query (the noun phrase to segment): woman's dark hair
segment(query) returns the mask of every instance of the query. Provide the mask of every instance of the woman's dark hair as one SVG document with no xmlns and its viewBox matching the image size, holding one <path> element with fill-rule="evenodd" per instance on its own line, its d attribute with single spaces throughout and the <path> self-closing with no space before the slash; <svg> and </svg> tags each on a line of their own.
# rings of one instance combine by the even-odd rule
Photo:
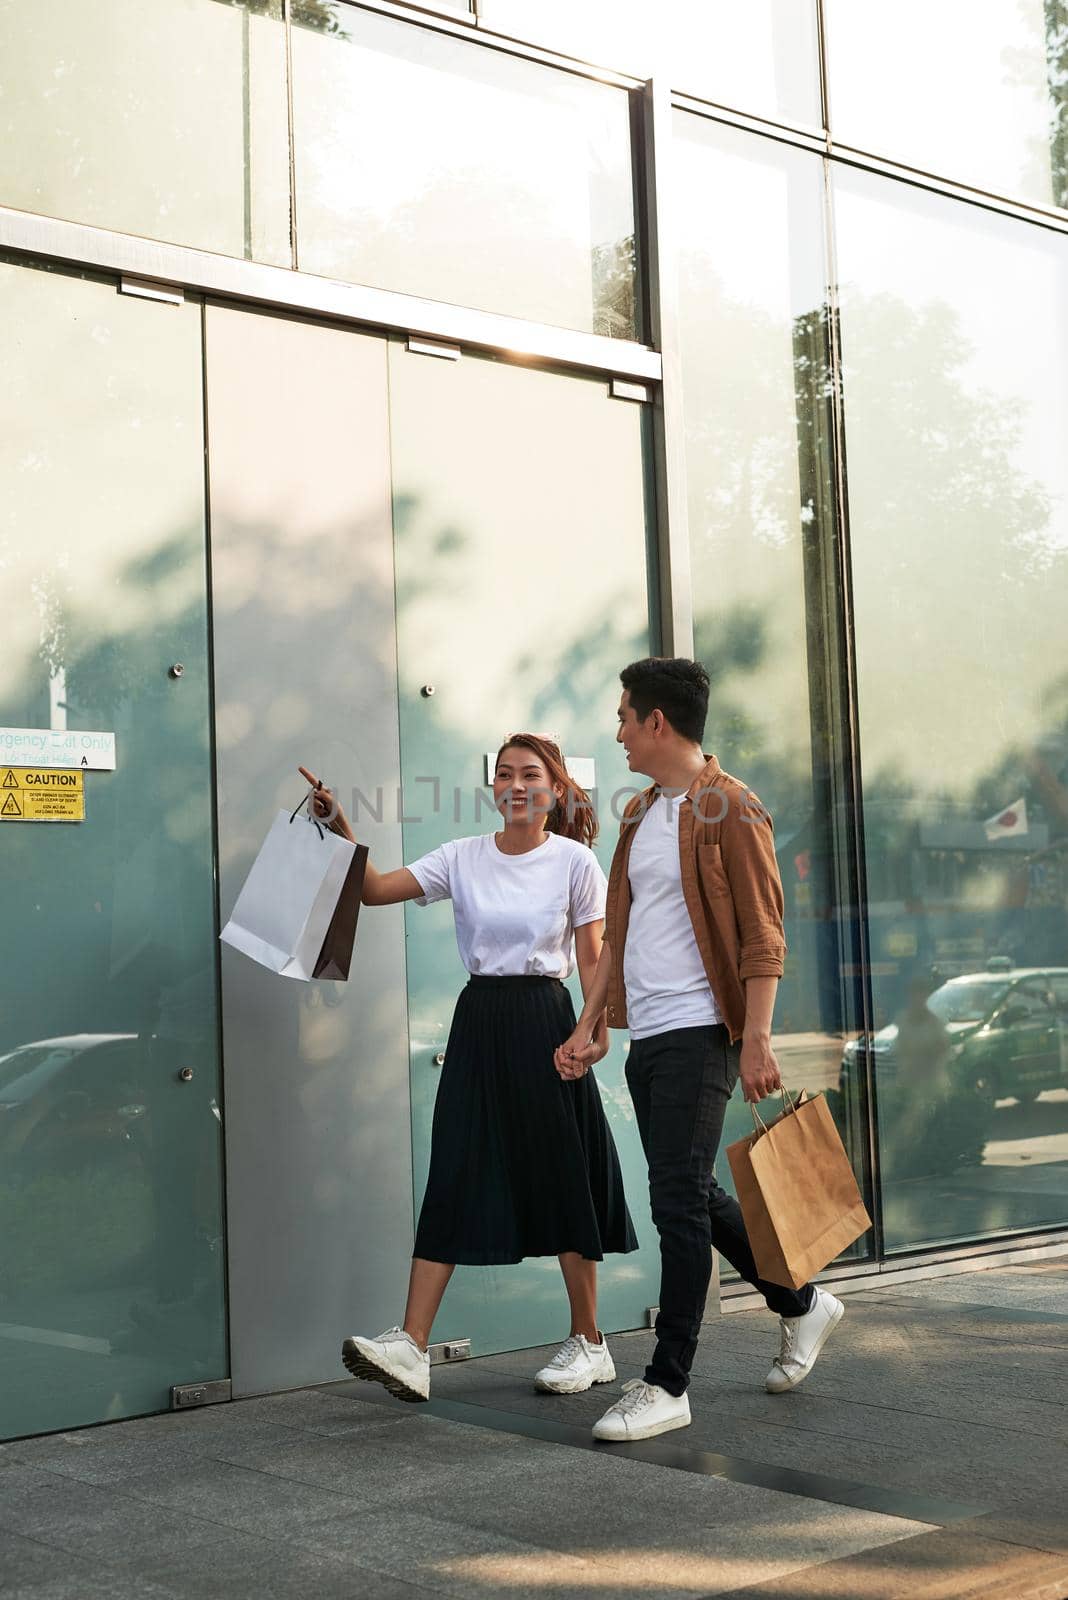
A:
<svg viewBox="0 0 1068 1600">
<path fill-rule="evenodd" d="M 560 749 L 554 742 L 535 734 L 517 733 L 505 740 L 498 751 L 495 768 L 506 749 L 516 747 L 530 750 L 544 766 L 552 783 L 562 785 L 565 790 L 563 800 L 557 799 L 546 819 L 546 830 L 591 847 L 598 835 L 598 822 L 589 794 L 573 781 L 567 772 Z"/>
<path fill-rule="evenodd" d="M 638 721 L 643 723 L 654 709 L 659 709 L 677 734 L 698 744 L 702 741 L 707 717 L 709 690 L 709 675 L 699 662 L 686 658 L 648 658 L 629 664 L 620 674 L 621 683 L 627 691 Z"/>
</svg>

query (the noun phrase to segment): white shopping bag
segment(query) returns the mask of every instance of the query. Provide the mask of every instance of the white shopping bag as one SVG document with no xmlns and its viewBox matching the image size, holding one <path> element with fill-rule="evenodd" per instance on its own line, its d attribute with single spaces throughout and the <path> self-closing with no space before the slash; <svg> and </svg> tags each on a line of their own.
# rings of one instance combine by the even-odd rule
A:
<svg viewBox="0 0 1068 1600">
<path fill-rule="evenodd" d="M 357 846 L 320 826 L 303 813 L 291 815 L 280 810 L 256 858 L 220 938 L 277 974 L 307 981 L 311 979 Z"/>
</svg>

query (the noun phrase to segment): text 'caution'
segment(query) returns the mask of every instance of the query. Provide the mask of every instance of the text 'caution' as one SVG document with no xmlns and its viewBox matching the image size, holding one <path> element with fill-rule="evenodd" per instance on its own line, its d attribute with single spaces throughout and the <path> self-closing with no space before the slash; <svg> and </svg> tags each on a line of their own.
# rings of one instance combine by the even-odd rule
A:
<svg viewBox="0 0 1068 1600">
<path fill-rule="evenodd" d="M 84 773 L 77 769 L 8 767 L 2 770 L 0 781 L 0 821 L 83 821 L 85 816 Z"/>
</svg>

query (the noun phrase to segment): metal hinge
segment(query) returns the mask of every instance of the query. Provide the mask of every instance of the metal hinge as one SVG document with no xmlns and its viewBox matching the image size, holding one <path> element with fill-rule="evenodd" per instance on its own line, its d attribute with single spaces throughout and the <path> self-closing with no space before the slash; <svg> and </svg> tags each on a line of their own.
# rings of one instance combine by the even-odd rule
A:
<svg viewBox="0 0 1068 1600">
<path fill-rule="evenodd" d="M 430 1364 L 434 1365 L 446 1362 L 469 1359 L 471 1355 L 471 1342 L 469 1338 L 462 1338 L 429 1345 L 428 1350 Z"/>
<path fill-rule="evenodd" d="M 176 1410 L 204 1406 L 231 1400 L 232 1392 L 231 1379 L 220 1379 L 174 1386 L 171 1389 L 171 1409 Z"/>
<path fill-rule="evenodd" d="M 185 290 L 173 285 L 163 284 L 122 274 L 119 284 L 120 292 L 126 294 L 171 304 L 180 305 L 185 301 Z"/>
</svg>

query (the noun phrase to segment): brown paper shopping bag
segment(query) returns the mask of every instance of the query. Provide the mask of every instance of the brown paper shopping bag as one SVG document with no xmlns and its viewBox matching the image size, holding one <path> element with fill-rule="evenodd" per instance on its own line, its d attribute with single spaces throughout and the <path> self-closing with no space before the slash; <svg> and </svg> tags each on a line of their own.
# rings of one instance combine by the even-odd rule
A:
<svg viewBox="0 0 1068 1600">
<path fill-rule="evenodd" d="M 728 1146 L 727 1153 L 741 1210 L 758 1271 L 765 1280 L 793 1288 L 801 1287 L 871 1226 L 852 1168 L 824 1097 L 807 1098 L 803 1091 L 792 1103 L 784 1099 L 785 1111 L 771 1123 L 763 1124 L 754 1106 L 755 1133 Z"/>
<path fill-rule="evenodd" d="M 357 926 L 369 848 L 357 843 L 344 884 L 313 971 L 313 978 L 348 980 Z"/>
</svg>

